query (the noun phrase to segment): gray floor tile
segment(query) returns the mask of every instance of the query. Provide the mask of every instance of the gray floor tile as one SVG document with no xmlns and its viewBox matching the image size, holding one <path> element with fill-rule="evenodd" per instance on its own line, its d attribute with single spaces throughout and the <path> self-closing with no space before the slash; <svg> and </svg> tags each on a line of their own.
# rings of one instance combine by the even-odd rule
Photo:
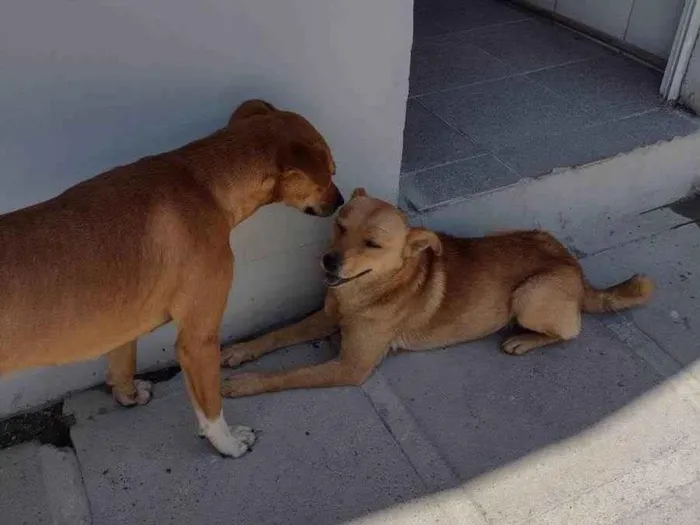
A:
<svg viewBox="0 0 700 525">
<path fill-rule="evenodd" d="M 427 36 L 416 43 L 411 66 L 411 94 L 432 112 L 455 127 L 480 147 L 495 154 L 522 176 L 536 176 L 560 167 L 585 164 L 643 145 L 690 133 L 695 129 L 693 123 L 667 110 L 646 114 L 660 108 L 658 92 L 660 73 L 614 52 L 553 23 L 511 10 L 500 2 L 483 0 L 416 0 L 416 24 L 424 23 Z M 409 106 L 402 172 L 421 170 L 471 154 L 464 142 L 427 115 Z M 448 199 L 447 188 L 454 188 L 455 196 L 490 189 L 492 181 L 485 182 L 477 177 L 472 188 L 458 190 L 454 168 L 444 167 L 404 181 L 405 198 L 419 209 Z M 410 195 L 417 186 L 420 197 Z M 441 175 L 451 181 L 438 182 Z M 449 31 L 441 33 L 437 27 L 445 28 Z"/>
<path fill-rule="evenodd" d="M 513 73 L 513 69 L 505 63 L 490 56 L 483 51 L 469 44 L 458 39 L 451 38 L 443 41 L 431 42 L 414 47 L 411 60 L 410 84 L 409 91 L 411 95 L 418 95 L 472 84 L 507 76 Z"/>
<path fill-rule="evenodd" d="M 654 279 L 657 289 L 649 305 L 621 314 L 629 317 L 642 330 L 649 335 L 671 355 L 683 365 L 689 365 L 700 358 L 700 300 L 700 262 L 697 256 L 700 250 L 700 230 L 696 224 L 690 224 L 682 227 L 585 258 L 582 262 L 585 270 L 592 283 L 598 286 L 608 286 L 627 278 L 634 273 L 645 273 Z"/>
<path fill-rule="evenodd" d="M 469 479 L 507 464 L 545 446 L 575 435 L 623 407 L 659 382 L 658 376 L 639 358 L 619 341 L 595 319 L 586 318 L 581 336 L 570 342 L 537 350 L 523 357 L 512 357 L 499 350 L 499 336 L 443 350 L 402 354 L 386 360 L 382 367 L 383 374 L 417 420 L 423 430 L 462 479 Z"/>
<path fill-rule="evenodd" d="M 414 24 L 413 35 L 414 45 L 419 44 L 433 37 L 450 32 L 446 28 L 442 27 L 431 19 L 430 14 L 416 9 L 414 13 Z"/>
<path fill-rule="evenodd" d="M 661 80 L 661 73 L 619 55 L 601 57 L 575 64 L 553 68 L 528 75 L 532 79 L 538 82 L 574 103 L 586 109 L 596 121 L 603 121 L 625 116 L 615 109 L 628 104 L 636 114 L 641 108 L 651 109 L 659 104 L 659 88 Z"/>
<path fill-rule="evenodd" d="M 47 525 L 53 522 L 44 483 L 39 451 L 39 444 L 32 442 L 3 450 L 0 456 L 0 509 L 2 513 L 1 522 L 9 524 L 26 524 Z"/>
<path fill-rule="evenodd" d="M 226 401 L 225 410 L 231 423 L 246 423 L 262 431 L 253 451 L 238 459 L 223 459 L 213 452 L 209 444 L 195 436 L 193 413 L 181 384 L 140 409 L 115 411 L 78 422 L 71 433 L 88 491 L 94 523 L 102 525 L 131 523 L 218 524 L 301 525 L 345 523 L 375 510 L 388 508 L 419 496 L 424 490 L 421 481 L 361 390 L 356 388 L 342 388 L 289 391 L 278 394 Z M 139 439 L 133 439 L 137 428 Z"/>
<path fill-rule="evenodd" d="M 637 506 L 636 512 L 617 521 L 613 525 L 668 524 L 691 524 L 696 523 L 700 514 L 700 479 L 677 487 L 664 497 L 655 499 L 649 502 L 643 507 Z"/>
<path fill-rule="evenodd" d="M 502 2 L 491 0 L 468 0 L 464 1 L 446 0 L 437 0 L 428 4 L 422 3 L 420 8 L 430 13 L 431 19 L 438 24 L 452 32 L 461 31 L 524 19 L 530 16 L 524 12 L 511 7 Z"/>
<path fill-rule="evenodd" d="M 564 64 L 609 53 L 605 48 L 580 35 L 548 21 L 532 19 L 516 23 L 479 29 L 462 33 L 464 39 L 490 54 L 513 65 L 518 72 L 525 72 Z"/>
<path fill-rule="evenodd" d="M 634 371 L 625 367 L 626 380 L 622 379 L 620 400 L 597 399 L 596 392 L 585 392 L 582 397 L 591 401 L 591 411 L 605 414 L 605 409 L 598 404 L 605 403 L 610 411 L 599 423 L 568 439 L 557 441 L 520 461 L 509 464 L 466 485 L 473 500 L 479 507 L 488 523 L 530 525 L 625 525 L 696 524 L 692 511 L 700 507 L 690 502 L 697 489 L 685 490 L 698 479 L 700 449 L 699 426 L 693 404 L 683 401 L 676 388 L 692 388 L 693 379 L 686 374 L 661 384 L 641 397 L 631 399 L 624 384 L 631 380 L 638 386 L 645 381 L 634 376 Z M 562 421 L 553 425 L 561 429 L 568 422 L 584 414 L 567 412 L 565 401 L 562 406 Z M 586 391 L 584 384 L 573 384 L 570 393 L 573 401 L 579 389 Z M 537 428 L 540 419 L 537 411 L 532 411 L 532 427 Z M 504 432 L 516 433 L 522 427 L 517 423 L 510 429 L 505 425 Z M 614 380 L 610 370 L 605 370 L 603 382 Z M 603 388 L 615 397 L 613 384 Z M 541 432 L 557 432 L 551 426 L 546 425 Z M 542 402 L 533 391 L 535 405 Z M 597 374 L 593 368 L 584 367 L 591 374 Z M 598 381 L 588 386 L 593 389 L 598 387 Z M 579 406 L 574 409 L 582 412 L 586 409 Z M 607 360 L 601 359 L 600 364 L 605 365 Z M 526 432 L 524 440 L 530 439 Z"/>
<path fill-rule="evenodd" d="M 639 145 L 645 145 L 652 144 L 656 142 L 670 140 L 679 136 L 685 136 L 698 130 L 700 124 L 700 120 L 695 119 L 691 121 L 690 119 L 680 115 L 678 111 L 666 109 L 661 109 L 619 121 L 617 124 L 622 130 L 634 138 Z"/>
<path fill-rule="evenodd" d="M 557 96 L 540 85 L 523 77 L 516 77 L 426 96 L 419 98 L 427 107 L 454 125 L 478 143 L 492 150 L 516 144 L 527 138 L 533 138 L 559 134 L 579 129 L 591 124 L 591 120 L 585 112 Z"/>
<path fill-rule="evenodd" d="M 407 175 L 402 178 L 400 184 L 400 191 L 415 209 L 420 211 L 458 197 L 466 196 L 515 183 L 520 178 L 491 155 L 485 155 Z"/>
<path fill-rule="evenodd" d="M 529 140 L 495 151 L 496 155 L 504 162 L 523 176 L 537 176 L 551 172 L 555 168 L 579 166 L 620 153 L 632 150 L 638 145 L 638 141 L 628 135 L 618 122 L 596 126 L 556 136 Z"/>
<path fill-rule="evenodd" d="M 404 134 L 402 172 L 411 172 L 451 161 L 468 158 L 484 152 L 483 148 L 479 147 L 471 140 L 455 130 L 422 106 L 416 99 L 408 101 L 407 108 L 406 122 Z"/>
</svg>

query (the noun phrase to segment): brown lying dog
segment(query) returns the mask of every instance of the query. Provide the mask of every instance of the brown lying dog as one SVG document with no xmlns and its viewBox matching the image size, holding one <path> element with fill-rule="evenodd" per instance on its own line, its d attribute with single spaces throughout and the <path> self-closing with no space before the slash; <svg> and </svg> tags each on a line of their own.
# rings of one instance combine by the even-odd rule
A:
<svg viewBox="0 0 700 525">
<path fill-rule="evenodd" d="M 336 167 L 327 143 L 309 122 L 295 113 L 277 110 L 265 102 L 252 100 L 241 105 L 233 114 L 227 126 L 209 136 L 178 149 L 111 170 L 75 186 L 50 200 L 0 217 L 0 375 L 28 368 L 84 360 L 107 354 L 109 366 L 107 380 L 117 401 L 124 405 L 145 404 L 150 398 L 150 384 L 134 380 L 137 338 L 173 319 L 178 327 L 176 349 L 201 431 L 221 454 L 238 457 L 246 452 L 256 437 L 248 427 L 237 427 L 232 433 L 224 420 L 220 395 L 219 330 L 233 276 L 233 256 L 229 242 L 230 230 L 264 205 L 279 201 L 312 215 L 329 216 L 342 204 L 342 197 L 331 179 Z"/>
<path fill-rule="evenodd" d="M 278 373 L 237 375 L 224 382 L 222 394 L 233 397 L 296 388 L 362 384 L 389 350 L 426 350 L 485 337 L 515 321 L 529 332 L 507 338 L 501 347 L 509 354 L 520 355 L 538 347 L 575 338 L 581 329 L 581 312 L 615 311 L 646 303 L 654 286 L 648 278 L 639 275 L 605 290 L 596 290 L 587 283 L 577 260 L 549 234 L 541 231 L 522 231 L 477 238 L 460 239 L 419 228 L 409 228 L 403 214 L 387 203 L 367 196 L 362 189 L 357 189 L 349 203 L 339 212 L 331 250 L 322 258 L 328 290 L 324 309 L 296 324 L 268 334 L 250 342 L 237 344 L 223 350 L 222 365 L 234 366 L 280 348 L 330 335 L 340 329 L 341 347 L 338 358 L 324 364 Z"/>
</svg>

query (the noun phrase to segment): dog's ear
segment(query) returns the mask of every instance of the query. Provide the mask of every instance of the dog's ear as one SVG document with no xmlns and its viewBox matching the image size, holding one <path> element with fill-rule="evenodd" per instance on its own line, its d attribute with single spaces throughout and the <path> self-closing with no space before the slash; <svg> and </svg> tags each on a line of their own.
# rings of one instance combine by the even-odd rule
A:
<svg viewBox="0 0 700 525">
<path fill-rule="evenodd" d="M 258 115 L 264 115 L 276 111 L 275 107 L 267 102 L 257 99 L 253 99 L 244 102 L 234 111 L 229 120 L 229 125 L 236 120 L 243 119 Z"/>
<path fill-rule="evenodd" d="M 361 187 L 359 187 L 354 189 L 351 195 L 351 199 L 357 197 L 363 197 L 367 196 L 366 190 Z"/>
<path fill-rule="evenodd" d="M 442 255 L 442 245 L 438 235 L 429 230 L 422 228 L 412 228 L 408 233 L 405 252 L 406 256 L 415 256 L 427 249 L 432 249 L 436 255 Z"/>
<path fill-rule="evenodd" d="M 324 187 L 328 185 L 330 181 L 331 173 L 331 163 L 328 158 L 328 153 L 323 149 L 294 140 L 281 146 L 278 155 L 278 167 L 283 176 L 292 174 L 296 172 L 301 172 L 307 175 L 317 184 Z"/>
</svg>

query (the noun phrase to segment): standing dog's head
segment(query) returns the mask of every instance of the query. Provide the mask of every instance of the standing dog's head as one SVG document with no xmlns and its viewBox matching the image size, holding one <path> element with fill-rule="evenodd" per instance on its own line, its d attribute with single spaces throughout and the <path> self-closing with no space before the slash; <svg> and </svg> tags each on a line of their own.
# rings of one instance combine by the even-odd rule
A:
<svg viewBox="0 0 700 525">
<path fill-rule="evenodd" d="M 442 250 L 440 240 L 434 232 L 421 228 L 409 228 L 404 214 L 388 203 L 368 196 L 362 187 L 353 192 L 351 200 L 341 208 L 336 221 L 334 235 L 331 248 L 323 257 L 322 266 L 326 273 L 326 286 L 337 287 L 365 277 L 375 279 L 380 278 L 403 267 L 407 260 L 419 256 L 424 250 L 429 249 L 439 255 Z"/>
<path fill-rule="evenodd" d="M 329 146 L 319 132 L 303 117 L 297 113 L 279 110 L 267 102 L 260 100 L 249 100 L 236 109 L 229 120 L 229 127 L 241 125 L 258 131 L 260 149 L 272 148 L 274 172 L 272 192 L 274 201 L 283 202 L 310 215 L 329 216 L 344 203 L 344 199 L 332 181 L 335 170 L 335 164 Z"/>
</svg>

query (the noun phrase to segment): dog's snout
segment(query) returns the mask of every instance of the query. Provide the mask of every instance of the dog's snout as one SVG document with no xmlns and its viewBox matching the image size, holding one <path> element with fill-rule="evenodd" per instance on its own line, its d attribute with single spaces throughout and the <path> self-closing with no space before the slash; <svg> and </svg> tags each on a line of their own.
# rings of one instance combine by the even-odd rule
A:
<svg viewBox="0 0 700 525">
<path fill-rule="evenodd" d="M 334 196 L 326 201 L 326 204 L 324 205 L 323 214 L 324 216 L 328 216 L 332 215 L 335 211 L 343 205 L 345 201 L 342 195 L 338 189 L 333 186 Z"/>
<path fill-rule="evenodd" d="M 322 265 L 325 271 L 331 273 L 335 273 L 339 270 L 340 262 L 340 255 L 336 252 L 329 252 L 324 254 L 322 258 Z"/>
</svg>

